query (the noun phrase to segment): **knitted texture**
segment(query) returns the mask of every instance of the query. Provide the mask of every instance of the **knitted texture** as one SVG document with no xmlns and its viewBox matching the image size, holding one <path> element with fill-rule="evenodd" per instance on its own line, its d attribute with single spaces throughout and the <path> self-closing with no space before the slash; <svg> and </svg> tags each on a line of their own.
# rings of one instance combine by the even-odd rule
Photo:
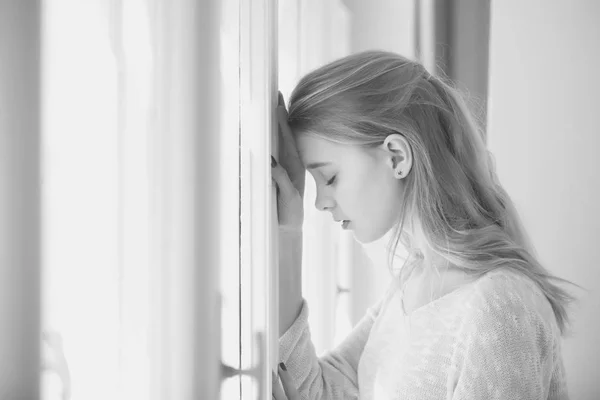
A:
<svg viewBox="0 0 600 400">
<path fill-rule="evenodd" d="M 345 399 L 377 400 L 438 399 L 568 399 L 561 349 L 561 336 L 550 304 L 535 283 L 523 275 L 502 268 L 490 273 L 405 315 L 402 308 L 402 293 L 396 279 L 392 281 L 386 293 L 376 305 L 370 308 L 345 340 L 336 348 L 318 358 L 311 342 L 308 324 L 308 304 L 304 302 L 299 316 L 290 328 L 280 339 L 280 361 L 284 362 L 304 400 Z"/>
</svg>

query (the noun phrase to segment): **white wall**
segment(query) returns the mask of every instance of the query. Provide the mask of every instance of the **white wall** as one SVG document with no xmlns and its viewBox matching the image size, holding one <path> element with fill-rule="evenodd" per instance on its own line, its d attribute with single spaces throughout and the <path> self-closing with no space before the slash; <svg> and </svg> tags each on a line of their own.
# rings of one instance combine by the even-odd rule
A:
<svg viewBox="0 0 600 400">
<path fill-rule="evenodd" d="M 488 90 L 489 26 L 490 0 L 453 0 L 448 10 L 451 14 L 449 24 L 449 39 L 451 48 L 449 52 L 448 73 L 462 91 L 467 93 L 467 103 L 479 118 L 485 120 L 486 105 Z"/>
<path fill-rule="evenodd" d="M 412 58 L 414 54 L 414 41 L 415 25 L 414 21 L 415 11 L 415 0 L 373 0 L 369 1 L 359 0 L 344 0 L 352 16 L 351 43 L 351 49 L 353 53 L 365 50 L 374 49 L 393 51 Z"/>
<path fill-rule="evenodd" d="M 599 236 L 600 216 L 597 205 L 600 188 L 598 150 L 600 143 L 600 126 L 598 122 L 598 94 L 600 90 L 600 78 L 597 73 L 600 62 L 600 3 L 594 0 L 510 1 L 492 1 L 490 56 L 489 146 L 495 155 L 500 179 L 517 204 L 542 261 L 552 272 L 586 287 L 589 293 L 576 292 L 583 296 L 573 315 L 575 322 L 572 336 L 564 342 L 564 353 L 571 399 L 600 399 L 600 383 L 597 365 L 600 360 L 600 321 L 597 310 L 600 306 L 600 294 L 597 287 L 600 276 L 600 254 L 597 250 Z"/>
</svg>

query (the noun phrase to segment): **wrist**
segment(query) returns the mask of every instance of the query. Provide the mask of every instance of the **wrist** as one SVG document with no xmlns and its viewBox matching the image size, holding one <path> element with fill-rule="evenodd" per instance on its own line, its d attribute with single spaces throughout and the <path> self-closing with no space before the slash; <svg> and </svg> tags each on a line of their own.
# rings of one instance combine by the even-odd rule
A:
<svg viewBox="0 0 600 400">
<path fill-rule="evenodd" d="M 303 244 L 303 230 L 280 230 L 278 237 L 279 241 L 279 248 L 284 250 L 287 252 L 291 250 L 295 253 L 301 255 Z"/>
<path fill-rule="evenodd" d="M 294 323 L 300 314 L 302 309 L 302 303 L 303 301 L 301 297 L 298 302 L 283 302 L 280 309 L 279 328 L 279 337 L 283 336 L 289 329 Z"/>
<path fill-rule="evenodd" d="M 302 235 L 303 231 L 303 230 L 302 226 L 292 226 L 280 225 L 279 228 L 279 233 L 281 234 L 298 235 Z"/>
</svg>

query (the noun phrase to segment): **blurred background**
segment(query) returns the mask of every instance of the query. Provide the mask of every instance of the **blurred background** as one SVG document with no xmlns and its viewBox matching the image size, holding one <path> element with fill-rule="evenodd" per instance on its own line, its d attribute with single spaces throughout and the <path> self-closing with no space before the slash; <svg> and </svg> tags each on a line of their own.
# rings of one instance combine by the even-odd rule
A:
<svg viewBox="0 0 600 400">
<path fill-rule="evenodd" d="M 487 145 L 494 155 L 499 178 L 515 202 L 541 260 L 551 272 L 585 287 L 572 310 L 573 329 L 562 345 L 570 395 L 574 399 L 600 399 L 597 364 L 600 360 L 599 278 L 598 225 L 600 127 L 596 122 L 600 79 L 595 72 L 600 59 L 600 3 L 594 0 L 326 0 L 170 0 L 52 0 L 38 1 L 0 0 L 0 399 L 118 399 L 213 398 L 260 399 L 269 383 L 269 362 L 276 359 L 277 276 L 272 187 L 268 167 L 278 89 L 288 98 L 301 75 L 341 56 L 368 49 L 390 50 L 421 61 L 430 72 L 450 77 L 464 93 L 472 110 L 486 128 Z M 311 336 L 319 354 L 336 345 L 384 290 L 389 278 L 383 241 L 364 246 L 314 207 L 315 183 L 307 177 L 303 288 L 310 307 Z"/>
</svg>

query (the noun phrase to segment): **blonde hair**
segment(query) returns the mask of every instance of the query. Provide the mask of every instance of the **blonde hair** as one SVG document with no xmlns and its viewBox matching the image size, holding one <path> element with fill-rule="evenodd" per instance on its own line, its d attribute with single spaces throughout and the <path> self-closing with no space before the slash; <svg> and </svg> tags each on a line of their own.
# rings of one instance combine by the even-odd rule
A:
<svg viewBox="0 0 600 400">
<path fill-rule="evenodd" d="M 486 149 L 483 130 L 471 114 L 458 92 L 447 79 L 430 75 L 422 65 L 396 54 L 382 51 L 366 51 L 345 57 L 318 68 L 301 79 L 290 97 L 288 122 L 294 134 L 302 133 L 339 143 L 372 148 L 381 145 L 389 134 L 400 134 L 409 142 L 413 153 L 413 166 L 406 179 L 402 215 L 394 230 L 390 261 L 399 242 L 411 249 L 410 237 L 404 234 L 405 221 L 408 216 L 410 225 L 419 230 L 427 245 L 439 256 L 468 273 L 479 276 L 501 267 L 516 270 L 536 282 L 551 304 L 560 330 L 564 335 L 568 322 L 567 307 L 573 296 L 553 282 L 568 281 L 551 275 L 538 261 L 510 198 L 498 181 L 491 153 Z"/>
</svg>

